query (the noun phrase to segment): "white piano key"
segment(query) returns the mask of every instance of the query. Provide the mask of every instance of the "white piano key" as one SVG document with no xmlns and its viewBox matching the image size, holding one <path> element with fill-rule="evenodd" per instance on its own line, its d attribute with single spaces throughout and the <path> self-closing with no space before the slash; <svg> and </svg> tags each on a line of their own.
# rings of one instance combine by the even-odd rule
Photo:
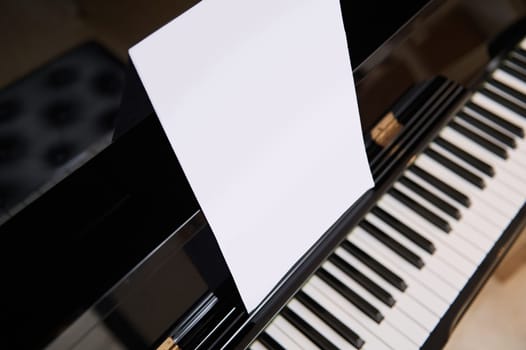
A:
<svg viewBox="0 0 526 350">
<path fill-rule="evenodd" d="M 473 95 L 474 99 L 473 102 L 502 118 L 519 126 L 526 130 L 526 116 L 519 115 L 506 107 L 501 105 L 487 97 L 478 93 Z M 526 166 L 526 144 L 524 139 L 515 138 L 518 142 L 517 155 L 513 156 L 513 161 L 509 162 L 511 159 L 507 159 L 508 163 L 514 164 L 513 166 L 517 169 L 519 169 L 519 174 L 523 174 L 520 170 Z"/>
<path fill-rule="evenodd" d="M 392 213 L 399 220 L 407 226 L 418 232 L 424 237 L 433 242 L 437 251 L 432 255 L 446 263 L 464 277 L 470 276 L 473 270 L 474 262 L 466 258 L 464 252 L 455 250 L 456 247 L 450 247 L 451 243 L 447 241 L 448 235 L 441 233 L 437 234 L 438 238 L 434 236 L 430 236 L 428 232 L 421 231 L 421 227 L 415 225 L 412 220 L 408 221 L 405 217 L 398 214 L 399 208 L 398 208 Z"/>
<path fill-rule="evenodd" d="M 513 150 L 512 155 L 508 161 L 509 161 L 513 162 L 516 166 L 516 168 L 522 169 L 526 168 L 526 141 L 520 138 L 520 142 L 517 142 L 517 147 Z M 520 177 L 520 178 L 523 182 L 525 179 L 524 177 Z"/>
<path fill-rule="evenodd" d="M 491 119 L 486 117 L 473 109 L 471 106 L 465 106 L 463 109 L 464 112 L 469 115 L 473 118 L 488 125 L 494 129 L 514 139 L 518 147 L 520 142 L 524 142 L 524 138 L 519 137 L 514 133 L 510 131 L 506 128 L 497 123 Z M 515 125 L 519 128 L 521 126 Z M 511 146 L 506 146 L 509 148 Z M 514 152 L 516 149 L 514 147 Z"/>
<path fill-rule="evenodd" d="M 491 84 L 487 81 L 484 85 L 485 88 L 490 91 L 494 93 L 515 105 L 521 108 L 526 108 L 526 103 L 519 97 L 514 95 L 513 92 L 505 91 L 509 89 L 498 86 L 495 84 Z M 502 104 L 502 103 L 498 101 L 494 101 L 497 103 Z M 509 90 L 513 91 L 515 89 L 511 88 Z M 516 92 L 520 92 L 516 90 L 515 91 Z M 506 85 L 508 84 L 503 84 Z"/>
<path fill-rule="evenodd" d="M 318 350 L 318 347 L 305 336 L 301 331 L 296 328 L 291 324 L 282 316 L 278 314 L 278 315 L 272 322 L 273 326 L 274 325 L 290 338 L 293 339 L 294 343 L 300 346 L 301 349 L 314 350 Z M 287 346 L 284 347 L 288 348 Z"/>
<path fill-rule="evenodd" d="M 408 226 L 412 228 L 434 242 L 440 241 L 446 243 L 454 250 L 471 262 L 470 267 L 464 266 L 467 269 L 472 273 L 471 268 L 473 264 L 478 264 L 484 255 L 484 252 L 479 248 L 459 238 L 455 231 L 451 231 L 450 233 L 445 233 L 411 210 L 403 206 L 394 198 L 388 195 L 384 195 L 378 203 L 377 205 L 381 207 L 385 210 L 394 214 L 399 218 L 403 218 L 403 222 Z"/>
<path fill-rule="evenodd" d="M 464 106 L 462 110 L 469 115 L 478 119 L 495 127 L 502 132 L 504 132 L 509 135 L 511 135 L 520 139 L 523 139 L 523 137 L 518 136 L 513 132 L 510 131 L 505 127 L 501 125 L 494 121 L 491 117 L 485 116 L 485 113 L 477 111 L 477 107 L 484 109 L 480 104 L 473 102 L 475 101 L 471 101 L 470 105 Z M 518 128 L 523 129 L 520 124 L 516 124 L 504 117 L 501 117 L 497 114 L 490 112 L 492 111 L 487 111 L 488 113 L 493 114 L 501 119 L 505 121 L 511 122 L 511 124 Z"/>
<path fill-rule="evenodd" d="M 492 77 L 496 80 L 507 85 L 516 90 L 524 94 L 526 94 L 526 84 L 519 79 L 501 69 L 497 69 L 492 73 Z"/>
<path fill-rule="evenodd" d="M 474 220 L 472 215 L 466 215 L 467 212 L 472 212 L 471 208 L 468 210 L 461 210 L 464 208 L 458 208 L 462 216 L 459 220 L 449 218 L 439 211 L 417 194 L 413 192 L 416 200 L 424 206 L 429 209 L 437 215 L 447 220 L 454 231 L 465 240 L 477 246 L 483 250 L 487 250 L 493 243 L 494 232 L 502 229 L 491 221 L 486 219 L 480 220 L 481 216 Z M 458 161 L 463 167 L 467 163 L 460 163 L 460 159 L 456 158 L 452 160 Z M 489 185 L 495 187 L 495 183 L 491 183 L 488 179 Z M 442 152 L 437 147 L 436 152 Z M 443 155 L 447 155 L 449 158 L 449 154 L 444 152 Z M 407 189 L 408 193 L 413 190 Z M 477 172 L 478 176 L 482 174 Z M 469 170 L 474 170 L 470 168 Z"/>
<path fill-rule="evenodd" d="M 465 277 L 460 273 L 445 262 L 438 258 L 438 255 L 432 255 L 395 230 L 395 229 L 384 222 L 378 217 L 371 213 L 368 213 L 365 218 L 374 225 L 394 239 L 420 256 L 424 261 L 426 267 L 430 270 L 438 277 L 442 274 L 448 277 L 443 280 L 457 291 L 458 291 L 465 285 Z"/>
<path fill-rule="evenodd" d="M 491 112 L 521 127 L 526 129 L 526 119 L 504 106 L 484 95 L 479 92 L 475 92 L 472 96 L 471 101 Z"/>
<path fill-rule="evenodd" d="M 526 168 L 526 140 L 521 138 L 515 138 L 517 147 L 511 152 L 512 154 L 510 158 L 506 161 L 512 162 L 515 166 L 516 169 L 522 169 Z M 517 175 L 523 175 L 519 177 L 524 183 L 525 181 L 524 173 L 520 173 Z"/>
<path fill-rule="evenodd" d="M 506 66 L 515 70 L 519 72 L 524 71 L 524 68 L 520 67 L 522 66 L 516 62 L 507 59 L 502 63 Z M 522 61 L 524 64 L 524 55 L 521 55 L 521 54 L 514 51 L 513 50 L 509 56 L 513 57 L 519 61 Z M 509 73 L 510 75 L 514 75 L 514 73 Z M 516 77 L 520 80 L 523 80 L 519 77 Z"/>
<path fill-rule="evenodd" d="M 516 154 L 515 158 L 513 159 L 513 163 L 515 163 L 523 169 L 526 165 L 526 140 L 516 135 L 509 132 L 509 131 L 505 129 L 501 131 L 514 139 L 517 145 L 518 146 L 511 151 Z M 512 111 L 503 105 L 502 107 L 506 108 L 502 112 L 507 111 L 511 113 L 501 113 L 503 114 L 495 113 L 495 114 L 500 117 L 509 121 L 511 121 L 510 118 L 516 117 L 521 118 L 523 122 L 526 117 L 526 115 L 520 115 Z M 505 83 L 504 85 L 508 85 L 508 87 L 515 91 L 520 93 L 520 92 L 513 88 L 515 87 L 509 85 Z M 526 107 L 526 103 L 522 102 L 523 107 Z M 524 86 L 526 84 L 521 82 Z M 495 100 L 494 102 L 498 104 Z"/>
<path fill-rule="evenodd" d="M 418 273 L 413 271 L 413 267 L 403 260 L 390 250 L 377 241 L 373 240 L 364 230 L 358 227 L 349 235 L 347 239 L 361 248 L 380 262 L 386 266 L 389 266 L 394 272 L 398 274 L 407 282 L 408 286 L 406 292 L 419 299 L 422 304 L 436 315 L 441 316 L 451 303 L 447 301 L 439 289 L 432 285 L 424 282 L 422 278 Z"/>
<path fill-rule="evenodd" d="M 381 277 L 342 248 L 337 248 L 336 254 L 362 272 L 367 275 L 370 279 L 392 295 L 396 301 L 396 302 L 393 308 L 402 312 L 407 316 L 412 319 L 424 329 L 430 331 L 436 323 L 436 315 L 420 304 L 419 300 L 407 293 L 401 291 L 392 286 Z M 420 316 L 415 318 L 415 314 Z"/>
<path fill-rule="evenodd" d="M 288 307 L 293 311 L 301 318 L 311 326 L 329 341 L 336 346 L 341 349 L 349 349 L 353 348 L 352 344 L 351 344 L 345 339 L 336 332 L 328 325 L 297 300 L 293 299 L 288 303 Z"/>
<path fill-rule="evenodd" d="M 432 143 L 429 147 L 449 159 L 455 162 L 467 170 L 484 179 L 486 187 L 480 191 L 489 197 L 497 199 L 502 203 L 506 203 L 508 209 L 512 210 L 523 202 L 523 196 L 509 188 L 504 184 L 502 184 L 498 175 L 494 177 L 490 177 L 476 169 L 466 162 L 452 153 L 446 150 L 440 146 Z"/>
<path fill-rule="evenodd" d="M 421 186 L 427 190 L 456 208 L 461 211 L 466 208 L 465 207 L 453 199 L 436 187 L 426 181 L 417 175 L 410 171 L 406 171 L 403 175 L 411 180 Z"/>
<path fill-rule="evenodd" d="M 253 350 L 268 350 L 265 346 L 258 341 L 256 340 L 250 345 L 250 349 Z"/>
<path fill-rule="evenodd" d="M 442 301 L 446 304 L 457 296 L 458 291 L 428 268 L 425 266 L 421 269 L 417 269 L 398 256 L 395 252 L 381 244 L 377 241 L 369 238 L 371 237 L 365 231 L 360 229 L 359 236 L 376 249 L 393 264 L 405 273 L 414 279 L 419 281 L 422 285 L 426 286 Z"/>
<path fill-rule="evenodd" d="M 391 327 L 395 329 L 406 338 L 400 341 L 406 341 L 406 344 L 410 344 L 409 340 L 416 345 L 422 344 L 427 337 L 427 332 L 418 324 L 404 314 L 398 311 L 395 307 L 391 308 L 376 299 L 375 296 L 370 293 L 336 266 L 330 262 L 324 262 L 323 267 L 335 277 L 349 288 L 366 300 L 380 311 L 385 317 L 382 322 L 388 323 Z"/>
<path fill-rule="evenodd" d="M 509 198 L 513 201 L 513 205 L 503 202 L 501 198 L 494 197 L 491 191 L 485 192 L 477 189 L 473 186 L 466 185 L 465 190 L 469 195 L 474 197 L 472 207 L 483 205 L 487 208 L 484 209 L 488 214 L 487 218 L 494 223 L 497 227 L 502 229 L 506 227 L 520 208 L 524 200 L 519 197 Z M 474 142 L 466 138 L 456 137 L 454 130 L 446 128 L 440 134 L 446 139 L 457 139 L 452 141 L 456 145 L 460 147 L 466 147 L 465 149 L 469 151 L 473 150 L 474 156 L 478 150 Z M 505 175 L 506 169 L 499 169 L 496 176 L 497 178 L 502 177 L 503 181 L 513 181 Z M 449 180 L 457 183 L 461 183 L 458 179 L 447 172 L 442 172 Z M 520 185 L 521 190 L 515 190 L 518 196 L 522 190 L 522 185 Z M 497 162 L 488 163 L 493 165 Z M 492 183 L 495 183 L 499 180 L 496 180 Z M 489 186 L 492 186 L 490 181 Z M 427 162 L 428 159 L 423 160 Z"/>
<path fill-rule="evenodd" d="M 390 308 L 379 300 L 364 287 L 350 277 L 342 270 L 330 261 L 327 261 L 322 264 L 323 268 L 347 287 L 357 294 L 378 310 L 385 316 L 384 311 Z"/>
<path fill-rule="evenodd" d="M 499 159 L 501 163 L 504 163 L 505 167 L 495 167 L 497 175 L 503 168 L 517 179 L 515 180 L 524 183 L 526 179 L 522 171 L 526 166 L 526 143 L 523 139 L 517 138 L 513 135 L 508 135 L 515 140 L 517 148 L 513 148 L 488 135 L 483 133 L 478 129 L 462 120 L 458 119 L 456 122 L 476 133 L 497 145 L 507 150 L 508 155 L 508 159 L 503 159 L 483 148 L 488 153 L 493 157 L 488 156 L 489 159 Z"/>
<path fill-rule="evenodd" d="M 358 310 L 355 306 L 350 303 L 334 289 L 320 279 L 313 276 L 312 280 L 309 281 L 309 285 L 315 288 L 324 294 L 333 301 L 346 312 L 349 317 L 355 320 L 371 333 L 377 335 L 390 347 L 397 350 L 410 349 L 417 349 L 418 346 L 412 342 L 386 322 L 377 323 Z M 362 334 L 363 330 L 356 330 L 357 334 Z M 364 337 L 364 341 L 368 342 Z"/>
<path fill-rule="evenodd" d="M 495 177 L 522 196 L 526 196 L 526 177 L 523 170 L 524 168 L 513 162 L 517 155 L 512 152 L 509 160 L 504 160 L 496 156 L 469 139 L 452 129 L 447 128 L 442 131 L 442 135 L 445 139 L 470 153 L 474 156 L 484 161 L 490 165 L 495 169 L 496 173 Z"/>
<path fill-rule="evenodd" d="M 476 251 L 468 251 L 468 255 L 464 249 L 466 249 L 467 243 L 455 241 L 451 235 L 440 232 L 415 214 L 388 202 L 384 202 L 380 205 L 384 210 L 388 211 L 395 215 L 408 226 L 419 232 L 425 237 L 433 241 L 437 249 L 435 253 L 438 255 L 443 254 L 444 259 L 449 258 L 451 263 L 462 273 L 466 276 L 471 276 L 478 263 L 475 261 L 484 253 Z"/>
<path fill-rule="evenodd" d="M 423 169 L 444 181 L 449 185 L 465 194 L 471 199 L 471 204 L 472 206 L 476 204 L 481 207 L 481 208 L 477 209 L 486 214 L 490 213 L 493 215 L 498 215 L 499 220 L 496 221 L 496 223 L 507 220 L 506 215 L 495 210 L 494 206 L 495 204 L 486 203 L 487 199 L 483 199 L 482 190 L 476 187 L 448 168 L 444 166 L 427 155 L 425 154 L 421 154 L 416 159 L 414 163 Z M 482 206 L 486 210 L 482 210 Z"/>
<path fill-rule="evenodd" d="M 456 210 L 460 212 L 464 206 L 447 195 L 446 193 L 435 187 L 409 170 L 407 170 L 403 173 L 403 177 L 413 182 L 421 187 L 426 191 L 445 202 L 451 206 Z M 455 220 L 439 203 L 435 203 L 434 200 L 426 198 L 422 195 L 418 194 L 425 202 L 430 204 L 437 209 L 441 216 L 446 218 L 449 220 Z M 410 189 L 411 187 L 405 184 L 401 180 L 396 184 L 401 184 L 406 188 Z M 412 190 L 412 192 L 417 193 L 416 191 Z M 414 180 L 416 177 L 416 181 Z"/>
<path fill-rule="evenodd" d="M 515 213 L 517 204 L 512 202 L 510 198 L 505 198 L 499 195 L 492 187 L 497 185 L 495 182 L 486 182 L 486 187 L 483 189 L 478 188 L 462 178 L 453 171 L 432 159 L 428 158 L 433 162 L 448 173 L 449 177 L 448 181 L 452 178 L 458 182 L 464 191 L 469 194 L 473 201 L 479 200 L 487 205 L 486 206 L 492 210 L 492 215 L 491 219 L 499 219 L 503 222 L 509 222 L 510 215 L 514 215 Z M 427 155 L 423 155 L 420 157 L 427 157 Z M 460 165 L 462 163 L 456 162 Z M 499 221 L 495 221 L 497 224 Z M 453 157 L 451 157 L 452 161 Z"/>
<path fill-rule="evenodd" d="M 485 88 L 489 91 L 494 93 L 504 98 L 518 106 L 523 108 L 526 107 L 525 103 L 521 101 L 521 100 L 510 94 L 494 84 L 490 84 L 489 82 L 485 82 L 483 85 L 484 89 Z M 495 101 L 498 103 L 500 102 Z"/>
<path fill-rule="evenodd" d="M 436 290 L 440 291 L 440 297 L 447 301 L 453 298 L 458 294 L 458 290 L 457 290 L 448 283 L 434 274 L 429 268 L 425 266 L 421 269 L 418 269 L 412 265 L 402 258 L 392 250 L 384 245 L 381 247 L 385 247 L 393 257 L 393 260 L 395 256 L 397 260 L 396 262 L 401 264 L 403 269 L 416 278 L 417 275 L 423 284 L 428 285 L 432 285 Z M 379 242 L 375 240 L 374 243 Z"/>
<path fill-rule="evenodd" d="M 282 346 L 286 349 L 299 350 L 303 349 L 300 344 L 299 344 L 280 328 L 272 321 L 266 328 L 265 331 L 276 341 Z M 276 319 L 281 318 L 282 320 L 282 316 L 277 315 Z M 279 319 L 278 322 L 279 324 Z"/>
<path fill-rule="evenodd" d="M 410 295 L 397 289 L 387 282 L 380 276 L 352 255 L 342 248 L 338 248 L 335 253 L 351 265 L 357 269 L 393 296 L 396 301 L 394 307 L 402 312 L 418 324 L 429 333 L 434 327 L 437 321 L 437 316 L 421 305 Z"/>
<path fill-rule="evenodd" d="M 378 327 L 368 324 L 372 329 L 372 331 L 353 317 L 361 312 L 350 304 L 340 295 L 316 276 L 313 276 L 306 284 L 302 290 L 313 299 L 339 320 L 353 330 L 363 339 L 365 343 L 361 350 L 371 350 L 375 349 L 384 350 L 393 349 L 386 343 L 390 340 L 378 333 Z"/>
<path fill-rule="evenodd" d="M 484 235 L 491 240 L 494 241 L 495 234 L 494 230 L 502 230 L 494 222 L 490 221 L 484 213 L 480 213 L 477 206 L 467 208 L 459 204 L 431 184 L 429 184 L 416 175 L 410 172 L 406 172 L 406 176 L 412 180 L 447 202 L 452 205 L 456 205 L 462 216 L 462 220 Z"/>
<path fill-rule="evenodd" d="M 517 157 L 512 151 L 511 159 L 505 160 L 498 157 L 463 135 L 454 130 L 449 128 L 446 128 L 441 131 L 441 136 L 445 139 L 468 152 L 474 156 L 482 160 L 492 166 L 496 172 L 496 177 L 500 178 L 503 182 L 508 184 L 524 196 L 526 193 L 524 186 L 526 183 L 526 177 L 523 170 L 524 168 L 514 163 L 513 160 Z"/>
<path fill-rule="evenodd" d="M 422 154 L 416 159 L 415 164 L 438 177 L 452 186 L 460 190 L 471 198 L 471 207 L 475 208 L 486 216 L 499 227 L 508 224 L 513 214 L 505 211 L 501 208 L 509 206 L 496 199 L 494 201 L 490 198 L 484 197 L 480 190 L 447 168 L 443 166 L 426 155 Z"/>
<path fill-rule="evenodd" d="M 463 220 L 458 221 L 453 218 L 447 216 L 434 206 L 427 201 L 425 199 L 402 184 L 396 184 L 395 187 L 405 194 L 409 196 L 421 205 L 446 221 L 450 224 L 452 231 L 448 234 L 455 234 L 468 243 L 477 247 L 483 251 L 486 250 L 493 245 L 493 241 L 477 232 L 471 227 L 465 224 Z"/>
</svg>

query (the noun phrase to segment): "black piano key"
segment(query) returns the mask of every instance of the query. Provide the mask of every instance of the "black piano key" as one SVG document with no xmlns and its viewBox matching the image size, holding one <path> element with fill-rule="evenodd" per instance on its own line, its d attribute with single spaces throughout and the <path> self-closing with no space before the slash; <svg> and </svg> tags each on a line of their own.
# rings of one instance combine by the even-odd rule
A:
<svg viewBox="0 0 526 350">
<path fill-rule="evenodd" d="M 406 290 L 407 286 L 406 282 L 400 277 L 379 262 L 361 249 L 346 239 L 340 246 L 380 276 L 386 281 L 402 292 Z"/>
<path fill-rule="evenodd" d="M 516 90 L 501 82 L 492 78 L 488 80 L 488 82 L 489 86 L 494 87 L 508 95 L 524 104 L 526 104 L 526 96 L 522 93 L 520 91 Z"/>
<path fill-rule="evenodd" d="M 489 90 L 489 89 L 484 88 L 480 90 L 479 91 L 479 92 L 487 97 L 492 100 L 500 104 L 513 111 L 519 115 L 525 117 L 526 115 L 526 109 L 520 106 L 508 99 L 504 97 L 499 94 Z"/>
<path fill-rule="evenodd" d="M 442 181 L 416 165 L 412 165 L 409 169 L 413 173 L 445 194 L 449 197 L 466 207 L 468 207 L 472 204 L 470 198 L 466 195 L 447 184 Z"/>
<path fill-rule="evenodd" d="M 392 188 L 387 192 L 399 201 L 399 202 L 403 203 L 412 210 L 424 218 L 429 222 L 439 228 L 443 231 L 447 233 L 451 232 L 451 227 L 448 221 L 445 220 L 431 211 L 414 200 L 405 194 L 401 192 L 395 188 Z"/>
<path fill-rule="evenodd" d="M 359 349 L 365 344 L 364 340 L 357 334 L 329 312 L 325 309 L 307 294 L 300 290 L 296 295 L 295 298 L 322 320 L 335 331 L 345 339 L 356 348 Z"/>
<path fill-rule="evenodd" d="M 513 134 L 523 139 L 525 135 L 523 128 L 519 126 L 506 120 L 501 117 L 494 114 L 482 107 L 472 102 L 469 102 L 465 105 L 471 110 L 482 117 L 498 125 Z M 467 110 L 468 113 L 472 111 Z"/>
<path fill-rule="evenodd" d="M 382 302 L 388 306 L 391 307 L 395 305 L 395 300 L 392 295 L 379 286 L 358 270 L 349 264 L 344 260 L 336 254 L 333 254 L 327 259 L 339 268 L 344 272 L 350 277 L 376 297 Z"/>
<path fill-rule="evenodd" d="M 523 63 L 521 64 L 519 59 L 511 57 L 509 60 L 511 62 L 520 69 L 516 69 L 511 65 L 503 65 L 499 68 L 501 69 L 507 73 L 511 75 L 524 82 L 526 82 L 526 72 L 521 71 L 523 66 Z"/>
<path fill-rule="evenodd" d="M 437 162 L 450 170 L 468 182 L 477 187 L 481 189 L 485 188 L 485 184 L 484 179 L 465 168 L 456 162 L 450 159 L 438 152 L 431 148 L 427 148 L 424 153 Z"/>
<path fill-rule="evenodd" d="M 450 127 L 473 141 L 477 143 L 482 147 L 493 153 L 499 157 L 503 159 L 507 159 L 508 155 L 507 151 L 502 147 L 488 140 L 482 136 L 474 132 L 455 122 L 450 122 L 448 127 Z"/>
<path fill-rule="evenodd" d="M 473 156 L 457 146 L 442 138 L 438 136 L 434 142 L 455 155 L 483 173 L 491 177 L 495 176 L 495 170 L 492 166 L 481 160 Z"/>
<path fill-rule="evenodd" d="M 513 53 L 518 54 L 522 60 L 524 60 L 526 63 L 526 51 L 520 47 L 516 47 L 513 51 Z"/>
<path fill-rule="evenodd" d="M 285 348 L 281 346 L 281 345 L 265 332 L 263 332 L 259 335 L 258 339 L 267 349 L 272 350 L 286 350 Z"/>
<path fill-rule="evenodd" d="M 365 220 L 362 220 L 359 224 L 366 232 L 370 234 L 374 237 L 379 241 L 392 250 L 409 263 L 419 269 L 421 269 L 425 264 L 421 257 L 416 254 L 389 236 L 372 224 Z"/>
<path fill-rule="evenodd" d="M 409 227 L 404 224 L 400 221 L 379 207 L 375 207 L 370 211 L 377 216 L 383 221 L 417 245 L 432 255 L 436 250 L 436 249 L 433 243 Z M 404 178 L 408 180 L 410 179 Z"/>
<path fill-rule="evenodd" d="M 507 58 L 507 59 L 502 62 L 500 68 L 506 67 L 507 63 L 510 62 L 512 63 L 520 69 L 526 72 L 526 57 L 522 56 L 519 52 L 513 51 Z"/>
<path fill-rule="evenodd" d="M 418 194 L 438 208 L 445 213 L 454 218 L 458 220 L 461 218 L 461 213 L 459 209 L 445 201 L 410 179 L 404 176 L 397 180 Z"/>
<path fill-rule="evenodd" d="M 466 169 L 460 165 L 437 152 L 432 149 L 428 148 L 424 152 L 433 159 L 461 177 L 475 186 L 481 189 L 485 188 L 485 183 L 483 179 L 477 175 Z"/>
<path fill-rule="evenodd" d="M 337 350 L 339 349 L 337 347 L 329 341 L 321 334 L 309 324 L 306 322 L 293 311 L 285 305 L 280 314 L 290 323 L 302 333 L 316 345 L 322 349 Z"/>
<path fill-rule="evenodd" d="M 458 118 L 461 119 L 467 123 L 480 130 L 486 134 L 492 137 L 506 145 L 511 148 L 516 148 L 517 146 L 516 142 L 514 138 L 496 129 L 492 126 L 478 119 L 463 112 L 458 113 Z"/>
<path fill-rule="evenodd" d="M 363 312 L 369 317 L 377 323 L 380 323 L 384 318 L 383 314 L 379 310 L 364 299 L 359 295 L 350 289 L 346 286 L 340 281 L 331 274 L 324 269 L 321 268 L 316 271 L 316 275 L 333 288 L 338 292 L 350 302 Z"/>
</svg>

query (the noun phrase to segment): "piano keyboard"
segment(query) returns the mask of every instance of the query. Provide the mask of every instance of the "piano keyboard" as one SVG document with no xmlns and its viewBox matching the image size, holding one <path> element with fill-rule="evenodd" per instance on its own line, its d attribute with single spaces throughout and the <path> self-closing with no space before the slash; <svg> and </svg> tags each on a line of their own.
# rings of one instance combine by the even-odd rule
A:
<svg viewBox="0 0 526 350">
<path fill-rule="evenodd" d="M 508 56 L 439 133 L 414 162 L 379 200 L 374 207 L 321 266 L 252 344 L 250 349 L 415 349 L 420 348 L 524 203 L 526 195 L 526 144 L 524 133 L 526 126 L 526 39 Z"/>
</svg>

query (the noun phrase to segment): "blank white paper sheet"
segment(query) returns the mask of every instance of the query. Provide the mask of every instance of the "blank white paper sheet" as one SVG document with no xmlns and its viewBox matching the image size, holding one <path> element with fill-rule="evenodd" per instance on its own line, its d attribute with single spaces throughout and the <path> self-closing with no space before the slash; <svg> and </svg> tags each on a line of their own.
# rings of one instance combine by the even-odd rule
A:
<svg viewBox="0 0 526 350">
<path fill-rule="evenodd" d="M 373 183 L 364 146 L 349 54 L 338 0 L 204 0 L 130 49 L 129 53 L 165 132 L 214 233 L 248 311 L 252 312 L 294 264 Z"/>
</svg>

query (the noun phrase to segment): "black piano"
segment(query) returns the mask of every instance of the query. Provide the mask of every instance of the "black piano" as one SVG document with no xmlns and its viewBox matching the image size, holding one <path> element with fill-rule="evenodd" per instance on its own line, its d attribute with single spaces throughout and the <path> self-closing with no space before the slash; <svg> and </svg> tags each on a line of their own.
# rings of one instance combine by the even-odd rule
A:
<svg viewBox="0 0 526 350">
<path fill-rule="evenodd" d="M 0 227 L 2 296 L 1 300 L 2 346 L 7 349 L 257 349 L 441 349 L 468 307 L 525 225 L 526 171 L 526 1 L 413 1 L 403 16 L 395 18 L 397 4 L 386 3 L 382 9 L 375 0 L 357 5 L 342 1 L 370 167 L 376 184 L 332 226 L 251 314 L 246 311 L 212 233 L 132 69 L 128 67 L 126 88 L 112 143 L 15 210 L 2 209 L 3 221 Z"/>
</svg>

